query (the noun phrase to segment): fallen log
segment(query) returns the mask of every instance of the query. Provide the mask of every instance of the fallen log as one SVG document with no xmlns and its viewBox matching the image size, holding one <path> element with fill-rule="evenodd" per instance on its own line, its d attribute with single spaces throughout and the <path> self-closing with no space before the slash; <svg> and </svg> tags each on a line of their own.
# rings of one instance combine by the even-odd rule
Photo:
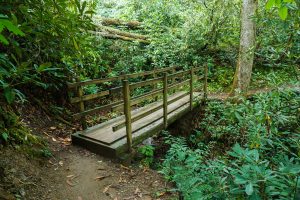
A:
<svg viewBox="0 0 300 200">
<path fill-rule="evenodd" d="M 106 18 L 99 16 L 95 15 L 97 16 L 94 16 L 94 22 L 98 23 L 96 24 L 101 24 L 105 26 L 125 26 L 131 29 L 137 29 L 142 28 L 142 23 L 138 21 L 126 21 L 118 19 L 112 18 Z"/>
<path fill-rule="evenodd" d="M 97 27 L 100 31 L 101 32 L 108 32 L 108 33 L 117 35 L 127 37 L 137 39 L 146 40 L 150 37 L 144 35 L 133 33 L 123 31 L 109 27 L 105 26 L 97 26 Z"/>
<path fill-rule="evenodd" d="M 120 39 L 126 41 L 131 41 L 131 42 L 135 41 L 146 44 L 150 44 L 150 41 L 148 40 L 135 38 L 123 36 L 121 35 L 113 34 L 106 32 L 92 31 L 88 31 L 91 33 L 95 35 L 97 35 L 105 38 L 112 39 Z"/>
</svg>

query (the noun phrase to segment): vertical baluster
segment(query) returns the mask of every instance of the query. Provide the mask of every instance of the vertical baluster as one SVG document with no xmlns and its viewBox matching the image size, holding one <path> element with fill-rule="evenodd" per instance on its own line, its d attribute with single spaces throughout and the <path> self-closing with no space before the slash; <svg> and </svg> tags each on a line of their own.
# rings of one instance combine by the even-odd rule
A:
<svg viewBox="0 0 300 200">
<path fill-rule="evenodd" d="M 128 151 L 131 152 L 132 150 L 132 132 L 131 115 L 131 111 L 130 94 L 129 84 L 128 80 L 123 80 L 123 91 L 124 107 L 124 111 L 126 123 L 126 135 L 127 139 Z"/>
<path fill-rule="evenodd" d="M 168 113 L 167 108 L 168 107 L 167 102 L 167 98 L 168 86 L 168 82 L 167 73 L 165 72 L 163 76 L 163 111 L 164 127 L 166 130 L 167 126 L 167 117 Z"/>
<path fill-rule="evenodd" d="M 193 87 L 194 89 L 193 84 L 193 78 L 194 74 L 193 65 L 190 70 L 190 112 L 192 110 L 193 106 Z"/>
</svg>

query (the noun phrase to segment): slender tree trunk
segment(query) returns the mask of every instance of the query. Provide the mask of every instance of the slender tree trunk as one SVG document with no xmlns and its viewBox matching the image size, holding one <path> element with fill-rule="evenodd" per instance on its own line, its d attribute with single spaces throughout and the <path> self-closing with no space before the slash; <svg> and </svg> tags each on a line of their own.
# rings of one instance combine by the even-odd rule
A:
<svg viewBox="0 0 300 200">
<path fill-rule="evenodd" d="M 256 33 L 255 20 L 253 18 L 255 15 L 257 7 L 257 0 L 243 0 L 242 6 L 241 17 L 241 23 L 240 44 L 239 53 L 237 65 L 233 83 L 232 95 L 236 94 L 237 91 L 246 92 L 250 83 L 253 65 L 255 48 Z"/>
</svg>

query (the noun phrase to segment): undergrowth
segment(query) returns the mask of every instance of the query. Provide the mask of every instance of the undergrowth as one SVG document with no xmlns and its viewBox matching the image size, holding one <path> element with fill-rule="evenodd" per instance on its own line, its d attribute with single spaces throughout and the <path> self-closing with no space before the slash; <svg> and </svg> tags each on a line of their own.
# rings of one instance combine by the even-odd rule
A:
<svg viewBox="0 0 300 200">
<path fill-rule="evenodd" d="M 15 149 L 23 152 L 30 156 L 43 156 L 47 157 L 51 156 L 51 152 L 49 150 L 45 141 L 40 137 L 32 134 L 30 130 L 23 124 L 19 117 L 18 117 L 10 106 L 1 106 L 0 109 L 0 146 L 11 146 Z"/>
<path fill-rule="evenodd" d="M 248 199 L 284 199 L 288 200 L 300 198 L 300 120 L 300 96 L 299 91 L 282 91 L 276 90 L 265 94 L 259 94 L 248 100 L 245 99 L 238 103 L 224 102 L 211 102 L 207 104 L 205 116 L 200 125 L 200 129 L 195 131 L 189 138 L 174 137 L 169 135 L 165 135 L 165 141 L 170 147 L 165 157 L 161 171 L 167 179 L 175 183 L 185 199 L 215 199 L 219 200 Z"/>
</svg>

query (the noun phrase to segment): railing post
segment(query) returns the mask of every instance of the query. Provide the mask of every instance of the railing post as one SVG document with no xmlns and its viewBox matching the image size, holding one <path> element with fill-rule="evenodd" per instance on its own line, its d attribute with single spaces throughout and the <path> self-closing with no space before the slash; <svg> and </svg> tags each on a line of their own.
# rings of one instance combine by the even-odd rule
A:
<svg viewBox="0 0 300 200">
<path fill-rule="evenodd" d="M 154 71 L 153 76 L 153 78 L 157 78 L 157 75 Z M 158 88 L 156 83 L 153 87 L 153 89 L 157 89 Z M 155 99 L 156 102 L 158 100 L 158 96 L 156 96 Z"/>
<path fill-rule="evenodd" d="M 166 71 L 163 76 L 163 115 L 164 129 L 168 128 L 167 127 L 167 117 L 168 113 L 167 109 L 168 105 L 167 100 L 168 84 L 168 79 Z"/>
<path fill-rule="evenodd" d="M 204 96 L 203 99 L 204 97 L 204 102 L 206 102 L 207 98 L 207 87 L 208 73 L 208 67 L 209 66 L 205 65 L 205 67 L 204 71 L 205 69 L 204 74 Z"/>
<path fill-rule="evenodd" d="M 128 151 L 131 152 L 132 148 L 132 134 L 131 117 L 131 109 L 130 96 L 130 92 L 128 80 L 123 80 L 123 92 L 124 106 L 124 110 L 126 125 L 126 135 L 127 139 Z"/>
<path fill-rule="evenodd" d="M 190 111 L 192 111 L 193 105 L 193 78 L 194 74 L 193 65 L 190 70 Z"/>
<path fill-rule="evenodd" d="M 81 122 L 82 127 L 83 129 L 87 129 L 87 125 L 85 116 L 82 116 L 80 120 Z M 81 85 L 79 85 L 77 89 L 78 97 L 81 98 L 82 98 L 83 94 L 83 89 Z M 85 108 L 84 101 L 81 100 L 79 103 L 79 106 L 80 112 L 84 112 Z M 77 82 L 81 81 L 79 80 L 81 79 L 77 78 Z"/>
<path fill-rule="evenodd" d="M 172 80 L 172 84 L 175 84 L 176 81 L 176 77 L 173 77 Z M 176 70 L 175 67 L 172 71 L 173 75 L 176 71 Z M 176 89 L 174 88 L 172 91 L 172 93 L 175 93 Z"/>
</svg>

